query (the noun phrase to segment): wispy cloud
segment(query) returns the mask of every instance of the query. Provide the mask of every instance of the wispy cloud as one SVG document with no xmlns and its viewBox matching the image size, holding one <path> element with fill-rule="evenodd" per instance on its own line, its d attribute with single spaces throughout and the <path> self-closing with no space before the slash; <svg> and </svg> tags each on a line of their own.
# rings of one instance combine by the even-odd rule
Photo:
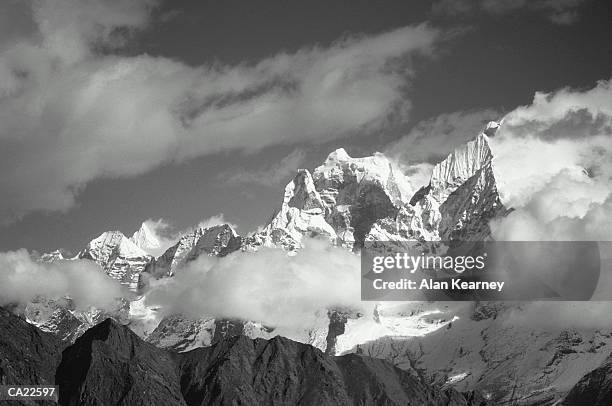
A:
<svg viewBox="0 0 612 406">
<path fill-rule="evenodd" d="M 481 131 L 489 121 L 501 118 L 502 114 L 492 109 L 465 111 L 447 113 L 419 122 L 411 129 L 409 133 L 385 147 L 385 154 L 396 159 L 401 163 L 410 165 L 425 162 L 435 163 L 442 159 L 459 146 L 472 139 Z"/>
<path fill-rule="evenodd" d="M 251 171 L 244 169 L 240 169 L 229 172 L 222 173 L 217 177 L 228 184 L 238 185 L 243 184 L 257 184 L 267 186 L 277 186 L 283 182 L 287 183 L 289 181 L 304 162 L 305 158 L 305 154 L 303 150 L 296 149 L 277 162 L 255 171 Z"/>
<path fill-rule="evenodd" d="M 177 162 L 226 150 L 255 151 L 268 146 L 301 142 L 324 142 L 368 129 L 382 129 L 391 117 L 405 117 L 411 107 L 404 91 L 413 78 L 413 55 L 430 55 L 439 36 L 438 31 L 426 25 L 404 27 L 376 35 L 347 36 L 327 46 L 306 47 L 293 53 L 280 53 L 256 62 L 233 65 L 213 64 L 193 67 L 175 60 L 147 55 L 121 56 L 116 50 L 129 40 L 129 33 L 148 24 L 154 2 L 125 0 L 102 2 L 55 0 L 31 3 L 29 31 L 16 33 L 0 43 L 0 189 L 4 192 L 0 204 L 0 222 L 13 221 L 34 210 L 66 210 L 74 206 L 76 194 L 89 182 L 100 177 L 126 177 L 142 174 L 164 163 Z M 0 6 L 10 9 L 11 3 Z"/>
<path fill-rule="evenodd" d="M 435 14 L 451 16 L 466 15 L 474 14 L 476 12 L 482 12 L 494 15 L 505 15 L 513 12 L 522 11 L 527 11 L 541 13 L 554 23 L 561 25 L 568 25 L 574 23 L 579 17 L 580 7 L 589 0 L 439 0 L 433 4 L 432 10 Z"/>
</svg>

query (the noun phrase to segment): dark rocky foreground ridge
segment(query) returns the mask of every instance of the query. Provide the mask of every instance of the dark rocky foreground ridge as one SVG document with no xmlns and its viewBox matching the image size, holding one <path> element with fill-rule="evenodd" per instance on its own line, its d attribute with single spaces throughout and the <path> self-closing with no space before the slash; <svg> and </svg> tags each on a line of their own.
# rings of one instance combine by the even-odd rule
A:
<svg viewBox="0 0 612 406">
<path fill-rule="evenodd" d="M 461 393 L 451 388 L 445 389 L 427 384 L 415 373 L 398 369 L 387 361 L 355 354 L 332 357 L 311 346 L 280 337 L 268 340 L 234 336 L 225 338 L 212 346 L 181 353 L 164 350 L 142 340 L 128 328 L 109 318 L 90 329 L 68 347 L 53 335 L 42 331 L 7 310 L 0 308 L 0 384 L 55 384 L 60 386 L 60 405 L 332 405 L 406 405 L 485 406 L 491 404 L 475 393 Z M 589 405 L 601 406 L 612 404 L 612 356 L 599 367 L 585 375 L 559 404 L 568 406 Z M 14 402 L 0 401 L 0 405 L 54 404 L 47 402 Z"/>
<path fill-rule="evenodd" d="M 612 354 L 603 363 L 600 367 L 585 375 L 574 387 L 567 395 L 562 404 L 564 406 L 578 406 L 582 405 L 603 406 L 612 405 Z"/>
<path fill-rule="evenodd" d="M 212 346 L 183 353 L 175 353 L 160 349 L 143 341 L 128 328 L 108 319 L 89 330 L 63 351 L 61 342 L 7 311 L 0 308 L 0 384 L 56 384 L 60 386 L 60 405 L 360 405 L 487 405 L 482 398 L 472 393 L 464 394 L 451 389 L 443 390 L 429 385 L 411 373 L 397 368 L 385 361 L 353 354 L 336 357 L 327 356 L 314 347 L 280 337 L 268 340 L 236 336 L 227 338 Z M 4 402 L 13 405 L 20 402 Z"/>
</svg>

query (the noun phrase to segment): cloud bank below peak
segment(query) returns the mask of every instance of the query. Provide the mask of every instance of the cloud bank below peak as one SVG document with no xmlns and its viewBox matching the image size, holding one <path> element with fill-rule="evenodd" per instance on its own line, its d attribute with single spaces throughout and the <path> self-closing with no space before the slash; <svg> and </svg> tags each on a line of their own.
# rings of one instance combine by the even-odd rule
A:
<svg viewBox="0 0 612 406">
<path fill-rule="evenodd" d="M 63 211 L 72 208 L 79 191 L 93 179 L 136 176 L 165 163 L 171 163 L 228 150 L 255 151 L 268 146 L 301 142 L 323 142 L 363 131 L 381 129 L 393 118 L 405 118 L 411 106 L 405 92 L 413 77 L 414 55 L 431 55 L 441 32 L 426 25 L 410 26 L 370 36 L 347 36 L 327 46 L 312 46 L 290 53 L 279 53 L 256 62 L 233 65 L 214 64 L 193 67 L 176 60 L 145 55 L 121 56 L 114 51 L 129 39 L 129 33 L 147 25 L 153 1 L 88 2 L 58 0 L 31 3 L 31 32 L 11 36 L 0 43 L 0 184 L 4 197 L 0 203 L 0 222 L 8 223 L 36 210 Z"/>
</svg>

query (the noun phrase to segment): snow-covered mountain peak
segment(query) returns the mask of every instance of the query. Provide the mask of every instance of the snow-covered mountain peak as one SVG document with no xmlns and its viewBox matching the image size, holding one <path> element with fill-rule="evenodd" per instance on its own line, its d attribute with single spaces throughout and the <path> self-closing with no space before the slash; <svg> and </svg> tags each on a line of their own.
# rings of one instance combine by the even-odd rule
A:
<svg viewBox="0 0 612 406">
<path fill-rule="evenodd" d="M 443 194 L 440 200 L 442 200 L 475 174 L 480 169 L 490 164 L 493 157 L 488 141 L 488 136 L 482 131 L 475 139 L 454 150 L 441 162 L 436 164 L 432 172 L 430 184 L 433 190 Z"/>
<path fill-rule="evenodd" d="M 162 248 L 162 244 L 155 232 L 151 228 L 149 224 L 145 221 L 137 231 L 130 237 L 130 241 L 143 250 L 151 255 L 156 255 L 157 252 Z"/>
<path fill-rule="evenodd" d="M 339 148 L 329 154 L 325 161 L 325 165 L 327 165 L 331 166 L 338 162 L 346 161 L 350 159 L 352 158 L 348 155 L 348 154 L 344 148 Z"/>
<path fill-rule="evenodd" d="M 169 248 L 158 258 L 150 263 L 147 267 L 147 272 L 156 277 L 162 277 L 174 275 L 177 269 L 201 255 L 220 256 L 224 256 L 236 250 L 240 249 L 242 242 L 242 236 L 241 238 L 230 224 L 220 224 L 213 226 L 204 228 L 198 227 L 192 231 L 182 236 L 176 244 Z"/>
<path fill-rule="evenodd" d="M 68 258 L 65 254 L 65 252 L 59 249 L 48 253 L 43 253 L 38 260 L 41 262 L 49 263 L 60 260 L 64 260 Z"/>
<path fill-rule="evenodd" d="M 494 136 L 497 131 L 500 127 L 502 123 L 497 121 L 490 121 L 486 126 L 483 131 L 484 134 L 490 137 Z"/>
<path fill-rule="evenodd" d="M 352 184 L 371 183 L 382 187 L 394 204 L 399 205 L 408 202 L 414 191 L 412 185 L 395 164 L 383 154 L 377 152 L 370 156 L 358 158 L 351 158 L 344 149 L 340 148 L 329 155 L 324 164 L 315 169 L 313 176 L 316 187 L 324 198 L 331 198 L 334 193 L 341 185 Z"/>
<path fill-rule="evenodd" d="M 306 210 L 317 209 L 322 210 L 324 209 L 324 205 L 319 194 L 316 189 L 312 175 L 307 169 L 299 169 L 293 180 L 287 184 L 283 200 L 283 204 L 288 206 Z"/>
<path fill-rule="evenodd" d="M 97 261 L 105 261 L 112 255 L 118 255 L 127 258 L 139 258 L 151 256 L 119 231 L 106 231 L 88 243 L 86 250 L 92 258 Z"/>
<path fill-rule="evenodd" d="M 407 204 L 414 193 L 411 183 L 396 165 L 381 153 L 361 158 L 353 158 L 341 147 L 330 154 L 322 165 L 318 166 L 312 174 L 306 169 L 300 169 L 292 180 L 286 187 L 281 207 L 266 227 L 247 241 L 248 247 L 265 246 L 281 246 L 289 250 L 299 249 L 303 236 L 326 238 L 335 244 L 349 248 L 361 246 L 367 233 L 374 222 L 379 219 L 395 215 L 400 208 Z"/>
<path fill-rule="evenodd" d="M 138 290 L 138 285 L 140 273 L 153 257 L 139 247 L 129 239 L 121 231 L 107 231 L 91 241 L 87 246 L 78 256 L 80 258 L 93 260 L 101 266 L 108 275 L 126 285 L 133 291 Z"/>
</svg>

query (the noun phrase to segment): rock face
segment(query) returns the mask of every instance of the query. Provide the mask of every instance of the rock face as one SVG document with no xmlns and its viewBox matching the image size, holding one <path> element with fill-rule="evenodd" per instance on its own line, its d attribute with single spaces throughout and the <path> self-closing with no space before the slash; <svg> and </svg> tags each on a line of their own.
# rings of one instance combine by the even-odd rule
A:
<svg viewBox="0 0 612 406">
<path fill-rule="evenodd" d="M 79 312 L 74 311 L 71 301 L 65 298 L 55 299 L 47 299 L 42 297 L 32 301 L 25 306 L 24 313 L 27 321 L 38 327 L 43 331 L 54 334 L 59 339 L 68 343 L 72 342 L 88 328 L 92 326 L 83 318 Z"/>
<path fill-rule="evenodd" d="M 460 391 L 475 390 L 484 394 L 496 404 L 541 405 L 553 405 L 578 382 L 583 375 L 600 365 L 610 354 L 612 347 L 612 330 L 600 331 L 581 329 L 541 327 L 508 320 L 510 313 L 517 321 L 529 313 L 529 308 L 499 302 L 478 304 L 473 309 L 451 310 L 459 316 L 444 328 L 431 332 L 426 335 L 409 337 L 389 336 L 361 344 L 350 350 L 369 356 L 387 359 L 403 369 L 415 369 L 423 372 L 438 384 L 451 386 Z M 572 304 L 568 301 L 568 312 Z"/>
<path fill-rule="evenodd" d="M 23 312 L 27 321 L 44 331 L 53 334 L 65 343 L 71 343 L 88 329 L 107 318 L 112 317 L 125 323 L 128 322 L 129 303 L 123 299 L 117 300 L 115 309 L 106 311 L 92 307 L 85 309 L 76 309 L 71 299 L 67 298 L 48 299 L 44 297 L 39 297 L 28 303 Z"/>
<path fill-rule="evenodd" d="M 380 239 L 380 234 L 387 235 L 392 239 L 396 235 L 405 238 L 432 241 L 440 240 L 449 241 L 482 240 L 490 238 L 489 222 L 492 218 L 504 215 L 507 211 L 500 200 L 492 167 L 492 154 L 488 144 L 488 137 L 483 131 L 473 140 L 449 154 L 447 158 L 434 167 L 429 184 L 418 191 L 411 200 L 409 205 L 395 218 L 396 232 L 389 232 L 389 223 L 384 221 L 378 226 L 387 232 L 372 233 L 370 239 Z M 487 128 L 493 128 L 491 122 Z"/>
<path fill-rule="evenodd" d="M 241 335 L 227 338 L 210 347 L 175 355 L 143 342 L 131 331 L 109 319 L 89 330 L 62 354 L 62 360 L 56 372 L 56 382 L 60 387 L 60 404 L 65 405 L 81 404 L 98 405 L 144 405 L 153 404 L 176 405 L 230 405 L 234 404 L 305 405 L 321 404 L 326 405 L 376 405 L 380 404 L 399 405 L 485 405 L 482 400 L 450 390 L 444 391 L 428 385 L 418 378 L 393 366 L 385 361 L 368 358 L 353 354 L 341 357 L 329 357 L 313 347 L 280 337 L 269 340 L 258 339 L 252 340 Z"/>
<path fill-rule="evenodd" d="M 43 253 L 38 259 L 38 261 L 46 263 L 49 263 L 60 260 L 69 259 L 69 255 L 64 251 L 59 249 L 48 253 Z"/>
<path fill-rule="evenodd" d="M 53 335 L 42 331 L 6 310 L 0 307 L 0 385 L 18 384 L 23 385 L 51 385 L 54 381 L 55 370 L 60 361 L 60 355 L 63 344 Z"/>
<path fill-rule="evenodd" d="M 222 257 L 241 248 L 242 240 L 230 225 L 226 224 L 221 225 L 205 228 L 198 228 L 180 238 L 178 242 L 167 250 L 158 258 L 150 263 L 146 268 L 146 272 L 158 278 L 168 276 L 172 276 L 178 268 L 202 255 L 218 256 Z"/>
<path fill-rule="evenodd" d="M 572 389 L 561 403 L 561 405 L 568 406 L 578 406 L 583 405 L 600 406 L 604 406 L 612 404 L 612 356 L 609 356 L 601 366 L 585 375 Z"/>
<path fill-rule="evenodd" d="M 184 397 L 188 404 L 201 405 L 259 404 L 274 405 L 382 405 L 453 405 L 486 404 L 482 400 L 470 401 L 471 395 L 466 396 L 454 391 L 442 391 L 431 387 L 412 375 L 394 367 L 385 361 L 364 357 L 354 354 L 338 357 L 329 357 L 313 347 L 280 337 L 269 340 L 258 339 L 252 340 L 242 336 L 235 336 L 208 348 L 202 348 L 178 355 L 178 360 Z"/>
<path fill-rule="evenodd" d="M 172 315 L 163 318 L 156 328 L 146 337 L 146 341 L 151 343 L 158 347 L 175 351 L 182 352 L 188 351 L 195 348 L 209 346 L 224 339 L 224 338 L 236 335 L 244 335 L 251 338 L 270 338 L 272 330 L 258 323 L 250 322 L 245 322 L 238 320 L 231 320 L 208 318 L 194 320 L 178 315 Z"/>
<path fill-rule="evenodd" d="M 92 260 L 101 266 L 104 271 L 111 277 L 115 279 L 133 291 L 137 291 L 141 273 L 152 259 L 152 256 L 140 248 L 119 231 L 107 231 L 91 241 L 87 246 L 78 256 L 79 258 Z"/>
<path fill-rule="evenodd" d="M 118 324 L 111 319 L 107 319 L 89 330 L 64 351 L 55 376 L 55 383 L 60 386 L 59 395 L 60 404 L 65 405 L 185 405 L 181 393 L 178 375 L 170 354 L 143 341 L 126 327 Z"/>
<path fill-rule="evenodd" d="M 252 340 L 243 336 L 227 337 L 211 347 L 198 349 L 180 354 L 165 351 L 143 341 L 128 328 L 108 319 L 85 332 L 74 344 L 63 351 L 56 339 L 8 312 L 0 308 L 0 381 L 4 384 L 59 384 L 59 404 L 64 405 L 230 405 L 238 404 L 301 405 L 380 405 L 487 405 L 482 399 L 473 393 L 463 394 L 451 389 L 443 390 L 428 384 L 419 377 L 399 369 L 388 362 L 352 354 L 340 357 L 329 357 L 313 347 L 280 337 Z"/>
<path fill-rule="evenodd" d="M 382 154 L 361 158 L 351 158 L 344 149 L 338 149 L 330 154 L 323 165 L 316 168 L 312 175 L 307 169 L 301 169 L 292 181 L 287 185 L 281 208 L 266 228 L 248 241 L 252 245 L 279 246 L 289 250 L 300 249 L 302 236 L 319 236 L 329 239 L 332 243 L 349 248 L 358 248 L 362 246 L 366 235 L 373 224 L 379 219 L 395 215 L 402 206 L 408 202 L 413 192 L 411 184 L 398 168 Z"/>
<path fill-rule="evenodd" d="M 395 165 L 381 154 L 363 158 L 351 158 L 343 148 L 332 152 L 327 158 L 324 164 L 316 168 L 313 174 L 304 169 L 299 170 L 294 179 L 286 186 L 281 208 L 263 230 L 247 240 L 247 246 L 279 246 L 289 250 L 300 249 L 303 236 L 319 236 L 327 239 L 334 244 L 357 250 L 367 241 L 446 240 L 482 240 L 490 237 L 488 223 L 491 218 L 504 215 L 506 211 L 499 197 L 492 167 L 492 155 L 487 138 L 493 135 L 499 124 L 492 121 L 475 139 L 454 151 L 434 167 L 429 184 L 417 190 Z"/>
<path fill-rule="evenodd" d="M 472 322 L 489 324 L 483 336 L 484 346 L 464 332 L 458 335 L 440 332 L 412 346 L 416 351 L 410 361 L 417 369 L 403 370 L 384 360 L 356 354 L 332 357 L 311 346 L 280 337 L 253 340 L 241 335 L 228 335 L 213 345 L 178 354 L 160 349 L 143 341 L 126 327 L 108 319 L 87 331 L 62 353 L 64 345 L 51 334 L 45 333 L 0 307 L 0 384 L 56 384 L 60 386 L 60 404 L 117 405 L 291 404 L 434 405 L 484 405 L 489 404 L 476 392 L 461 393 L 449 387 L 461 388 L 469 380 L 481 381 L 481 389 L 497 403 L 509 401 L 519 405 L 608 405 L 612 399 L 612 357 L 602 356 L 603 343 L 611 334 L 594 336 L 584 341 L 579 332 L 568 330 L 555 336 L 545 335 L 536 331 L 524 332 L 531 340 L 518 340 L 510 334 L 488 336 L 494 331 L 505 331 L 491 325 L 500 309 L 482 308 L 475 312 Z M 543 380 L 550 385 L 579 373 L 585 374 L 558 404 L 558 394 L 545 391 L 524 395 L 522 381 Z M 444 389 L 426 383 L 418 372 L 426 355 L 426 345 L 438 348 L 438 360 L 453 359 L 454 367 L 439 370 L 433 381 L 446 384 Z M 382 349 L 388 358 L 407 356 L 406 346 L 396 339 L 388 338 L 360 348 L 359 353 L 381 356 L 376 351 Z M 600 361 L 600 367 L 589 370 L 579 356 L 583 352 Z M 460 327 L 479 336 L 482 330 L 471 325 Z M 492 390 L 507 391 L 512 396 L 504 398 L 496 397 Z M 483 371 L 494 379 L 488 383 L 481 380 Z M 530 374 L 530 370 L 540 370 L 541 378 Z"/>
<path fill-rule="evenodd" d="M 85 249 L 73 258 L 68 258 L 59 250 L 49 254 L 43 254 L 39 260 L 43 262 L 50 262 L 64 260 L 84 259 L 93 261 L 100 266 L 103 271 L 133 292 L 138 292 L 141 274 L 153 257 L 139 247 L 118 231 L 107 231 L 88 243 Z M 39 297 L 27 304 L 24 311 L 27 320 L 44 331 L 52 333 L 62 340 L 71 343 L 86 330 L 108 317 L 112 317 L 126 322 L 129 315 L 129 302 L 124 299 L 118 299 L 115 308 L 104 311 L 91 307 L 87 309 L 75 309 L 71 299 L 66 297 L 56 298 Z"/>
</svg>

